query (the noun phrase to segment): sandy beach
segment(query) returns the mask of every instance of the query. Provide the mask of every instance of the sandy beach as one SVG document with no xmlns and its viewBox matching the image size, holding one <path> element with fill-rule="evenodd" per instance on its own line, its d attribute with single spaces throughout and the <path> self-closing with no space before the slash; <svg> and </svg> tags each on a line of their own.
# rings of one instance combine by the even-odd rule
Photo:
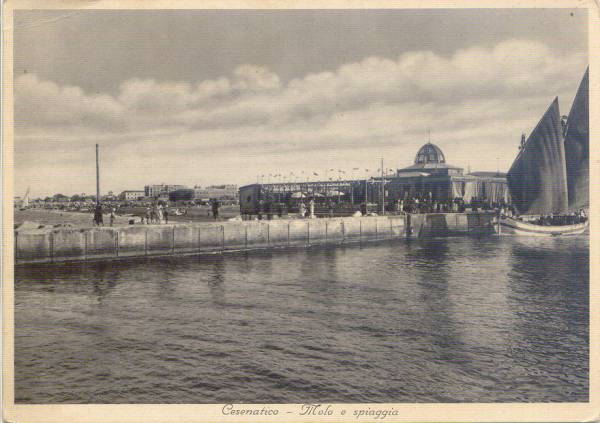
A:
<svg viewBox="0 0 600 423">
<path fill-rule="evenodd" d="M 40 225 L 54 226 L 55 225 L 64 225 L 79 228 L 93 227 L 93 214 L 86 212 L 76 212 L 56 210 L 36 209 L 28 209 L 26 210 L 15 210 L 14 215 L 14 222 L 15 226 L 19 225 L 26 221 L 40 223 Z M 119 226 L 128 225 L 128 221 L 132 218 L 128 216 L 121 216 L 117 215 L 115 219 L 114 225 Z M 109 215 L 105 213 L 104 218 L 105 225 L 109 225 Z"/>
<path fill-rule="evenodd" d="M 48 226 L 63 225 L 78 228 L 87 228 L 93 226 L 93 214 L 90 212 L 79 212 L 56 210 L 38 209 L 14 210 L 14 222 L 16 227 L 26 221 L 33 222 Z M 209 207 L 190 208 L 186 215 L 178 216 L 174 215 L 173 213 L 169 214 L 169 222 L 187 222 L 214 221 L 211 211 Z M 132 209 L 124 209 L 122 214 L 117 214 L 113 226 L 122 226 L 129 225 L 129 221 L 133 218 L 136 224 L 140 224 L 140 217 L 144 212 L 144 207 Z M 239 215 L 239 210 L 238 206 L 225 206 L 220 209 L 220 220 L 226 220 Z M 109 226 L 109 216 L 106 212 L 103 218 L 105 226 Z"/>
</svg>

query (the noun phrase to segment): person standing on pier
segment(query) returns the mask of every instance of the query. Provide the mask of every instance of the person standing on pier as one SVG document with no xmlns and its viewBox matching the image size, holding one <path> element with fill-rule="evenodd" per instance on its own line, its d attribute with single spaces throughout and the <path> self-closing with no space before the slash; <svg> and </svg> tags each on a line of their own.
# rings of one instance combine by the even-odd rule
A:
<svg viewBox="0 0 600 423">
<path fill-rule="evenodd" d="M 94 218 L 93 220 L 95 225 L 98 226 L 102 225 L 103 227 L 103 221 L 102 206 L 99 204 L 97 204 L 94 213 Z"/>
<path fill-rule="evenodd" d="M 272 220 L 273 216 L 272 207 L 272 203 L 271 201 L 267 201 L 264 205 L 266 216 L 267 214 L 267 220 Z"/>
<path fill-rule="evenodd" d="M 109 217 L 109 221 L 110 227 L 112 227 L 114 223 L 115 217 L 115 209 L 113 208 L 111 208 Z"/>
<path fill-rule="evenodd" d="M 257 218 L 258 220 L 262 220 L 262 216 L 264 211 L 264 200 L 262 199 L 261 198 L 258 202 L 257 214 Z"/>
<path fill-rule="evenodd" d="M 163 208 L 162 204 L 158 203 L 156 207 L 156 211 L 157 221 L 158 224 L 161 224 L 163 219 Z"/>
<path fill-rule="evenodd" d="M 398 214 L 403 212 L 403 201 L 402 199 L 398 199 L 396 202 L 396 213 L 398 213 Z"/>
<path fill-rule="evenodd" d="M 212 211 L 214 220 L 217 220 L 219 216 L 219 207 L 220 205 L 217 199 L 213 199 L 212 204 Z"/>
<path fill-rule="evenodd" d="M 150 221 L 152 224 L 156 223 L 157 217 L 157 209 L 156 204 L 153 204 L 150 208 Z"/>
<path fill-rule="evenodd" d="M 168 213 L 167 206 L 165 206 L 163 210 L 163 215 L 165 222 L 165 224 L 168 224 Z"/>
<path fill-rule="evenodd" d="M 315 214 L 314 213 L 315 204 L 314 199 L 311 198 L 310 202 L 309 200 L 310 219 L 312 219 L 316 218 Z"/>
<path fill-rule="evenodd" d="M 306 214 L 306 207 L 304 203 L 302 202 L 300 202 L 299 207 L 299 216 L 300 218 L 304 218 Z"/>
</svg>

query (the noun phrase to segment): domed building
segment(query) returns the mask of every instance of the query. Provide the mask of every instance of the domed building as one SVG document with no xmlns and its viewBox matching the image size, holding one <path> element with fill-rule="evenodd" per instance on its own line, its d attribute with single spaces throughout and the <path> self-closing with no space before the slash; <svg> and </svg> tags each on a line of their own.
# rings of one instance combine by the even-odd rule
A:
<svg viewBox="0 0 600 423">
<path fill-rule="evenodd" d="M 432 143 L 429 142 L 420 148 L 415 159 L 415 164 L 440 163 L 445 163 L 445 158 L 441 149 Z"/>
<path fill-rule="evenodd" d="M 506 175 L 498 172 L 475 172 L 464 174 L 464 169 L 446 163 L 446 157 L 440 148 L 436 145 L 428 142 L 419 149 L 415 157 L 413 165 L 397 170 L 395 176 L 387 179 L 386 189 L 388 202 L 410 198 L 430 198 L 435 201 L 446 201 L 461 198 L 468 204 L 474 199 L 489 203 L 508 202 L 508 193 Z"/>
<path fill-rule="evenodd" d="M 446 163 L 444 154 L 440 148 L 429 142 L 419 149 L 415 158 L 413 165 L 403 169 L 398 170 L 398 174 L 425 171 L 431 174 L 463 174 L 463 169 Z"/>
<path fill-rule="evenodd" d="M 359 207 L 376 204 L 376 209 L 369 209 L 380 211 L 385 204 L 385 210 L 396 211 L 402 200 L 421 199 L 431 199 L 434 203 L 447 209 L 456 198 L 460 198 L 467 204 L 477 202 L 480 207 L 486 204 L 509 202 L 506 175 L 496 172 L 470 172 L 465 175 L 462 168 L 448 164 L 442 150 L 437 146 L 429 142 L 419 149 L 412 165 L 397 170 L 395 174 L 382 177 L 368 177 L 364 179 L 303 181 L 250 184 L 239 188 L 240 211 L 244 219 L 264 213 L 264 204 L 284 204 L 286 210 L 299 210 L 299 203 L 315 200 L 316 214 L 330 216 L 333 203 L 339 209 L 351 212 Z"/>
</svg>

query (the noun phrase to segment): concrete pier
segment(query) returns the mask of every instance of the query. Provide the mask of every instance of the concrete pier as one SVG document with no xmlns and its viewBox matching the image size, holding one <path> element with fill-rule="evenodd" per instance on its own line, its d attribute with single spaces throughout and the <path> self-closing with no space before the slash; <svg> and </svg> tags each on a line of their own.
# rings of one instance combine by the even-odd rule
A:
<svg viewBox="0 0 600 423">
<path fill-rule="evenodd" d="M 493 215 L 484 213 L 432 214 L 287 220 L 255 221 L 153 225 L 141 225 L 111 228 L 107 227 L 83 229 L 42 229 L 22 231 L 15 231 L 15 264 L 46 262 L 110 259 L 163 255 L 194 254 L 249 250 L 270 248 L 301 247 L 315 245 L 352 243 L 426 236 L 446 236 L 494 233 Z"/>
</svg>

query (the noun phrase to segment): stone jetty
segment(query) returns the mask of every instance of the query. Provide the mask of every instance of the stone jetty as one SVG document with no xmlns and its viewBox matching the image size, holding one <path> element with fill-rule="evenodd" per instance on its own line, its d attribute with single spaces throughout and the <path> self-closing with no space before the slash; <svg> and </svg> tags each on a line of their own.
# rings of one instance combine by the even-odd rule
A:
<svg viewBox="0 0 600 423">
<path fill-rule="evenodd" d="M 15 260 L 16 265 L 28 263 L 115 259 L 132 257 L 213 253 L 273 248 L 300 247 L 316 245 L 354 243 L 427 236 L 447 236 L 494 233 L 494 215 L 489 213 L 429 214 L 307 219 L 289 219 L 253 221 L 229 221 L 223 222 L 156 225 L 135 225 L 120 227 L 107 227 L 80 229 L 61 228 L 57 229 L 29 229 L 14 232 Z"/>
</svg>

